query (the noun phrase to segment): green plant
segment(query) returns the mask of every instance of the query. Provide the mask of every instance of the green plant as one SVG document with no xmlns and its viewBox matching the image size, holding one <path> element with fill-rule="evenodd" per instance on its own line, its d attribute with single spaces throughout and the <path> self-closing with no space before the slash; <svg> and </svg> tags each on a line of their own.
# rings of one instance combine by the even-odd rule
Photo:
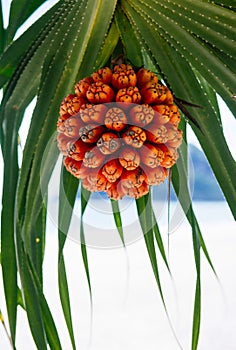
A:
<svg viewBox="0 0 236 350">
<path fill-rule="evenodd" d="M 236 219 L 236 166 L 224 136 L 216 95 L 220 95 L 232 112 L 236 111 L 235 93 L 236 89 L 235 68 L 235 1 L 201 1 L 178 0 L 173 1 L 137 0 L 69 0 L 59 1 L 27 29 L 18 39 L 14 39 L 18 29 L 26 20 L 44 1 L 12 0 L 8 28 L 3 27 L 2 6 L 0 16 L 0 49 L 2 54 L 0 60 L 0 82 L 3 93 L 1 108 L 1 144 L 4 163 L 4 182 L 2 198 L 1 237 L 1 262 L 10 331 L 13 347 L 15 343 L 17 306 L 21 304 L 25 309 L 36 346 L 40 349 L 46 349 L 48 344 L 53 349 L 61 349 L 60 338 L 43 291 L 43 278 L 42 267 L 44 252 L 47 192 L 47 186 L 59 154 L 53 137 L 61 101 L 72 89 L 75 82 L 115 59 L 118 55 L 123 54 L 126 60 L 137 67 L 144 66 L 156 72 L 174 94 L 179 107 L 183 112 L 181 125 L 187 145 L 186 124 L 190 125 L 197 137 L 214 172 L 234 217 Z M 197 272 L 192 339 L 192 350 L 197 348 L 200 327 L 201 305 L 201 272 L 200 251 L 202 250 L 214 270 L 196 218 L 192 208 L 188 187 L 187 149 L 182 146 L 177 167 L 173 169 L 171 181 L 192 228 L 193 246 Z M 63 250 L 79 183 L 62 169 L 61 180 L 67 195 L 69 206 L 59 199 L 59 242 L 58 273 L 61 302 L 73 349 L 76 349 L 70 312 L 70 304 Z M 148 194 L 137 200 L 137 208 L 147 248 L 162 300 L 165 306 L 157 264 L 154 239 L 168 267 L 167 261 L 160 234 Z M 37 97 L 23 153 L 23 159 L 19 169 L 18 148 L 18 132 L 23 119 L 25 110 L 34 97 Z M 112 201 L 117 228 L 122 238 L 122 224 L 118 203 Z M 81 248 L 89 285 L 90 281 L 86 245 L 82 244 Z M 89 199 L 89 192 L 82 190 L 82 217 Z M 47 154 L 41 162 L 47 144 Z M 81 233 L 83 237 L 83 227 L 81 223 Z"/>
</svg>

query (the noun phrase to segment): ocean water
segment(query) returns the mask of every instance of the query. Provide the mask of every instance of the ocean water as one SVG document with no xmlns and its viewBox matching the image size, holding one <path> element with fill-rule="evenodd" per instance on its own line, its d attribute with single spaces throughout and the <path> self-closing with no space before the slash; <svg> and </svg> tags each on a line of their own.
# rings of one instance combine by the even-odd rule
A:
<svg viewBox="0 0 236 350">
<path fill-rule="evenodd" d="M 171 328 L 163 306 L 137 219 L 136 209 L 132 201 L 124 201 L 121 205 L 121 212 L 124 217 L 125 237 L 128 247 L 123 249 L 120 239 L 115 230 L 111 210 L 108 204 L 95 199 L 88 208 L 84 218 L 85 236 L 89 243 L 87 250 L 90 270 L 93 300 L 93 310 L 91 314 L 89 291 L 81 257 L 78 214 L 74 219 L 65 248 L 65 256 L 71 299 L 75 336 L 79 350 L 144 350 L 176 350 L 180 348 Z M 193 206 L 197 216 L 203 236 L 218 277 L 215 276 L 204 255 L 201 254 L 202 300 L 202 311 L 199 349 L 230 350 L 236 349 L 236 253 L 236 225 L 225 202 L 194 202 Z M 191 349 L 191 326 L 194 303 L 195 283 L 196 277 L 191 230 L 176 202 L 171 203 L 170 212 L 171 223 L 168 234 L 167 203 L 153 202 L 163 240 L 167 252 L 172 278 L 170 276 L 157 249 L 157 259 L 164 297 L 172 326 L 183 349 Z M 54 217 L 56 208 L 51 205 L 44 268 L 44 289 L 61 338 L 63 349 L 70 350 L 71 348 L 60 306 L 57 288 L 57 232 Z M 17 350 L 36 350 L 30 334 L 24 313 L 20 310 L 18 318 Z M 0 324 L 0 350 L 11 350 L 3 328 Z M 5 315 L 2 287 L 0 288 L 0 307 Z M 79 212 L 79 204 L 75 210 Z"/>
</svg>

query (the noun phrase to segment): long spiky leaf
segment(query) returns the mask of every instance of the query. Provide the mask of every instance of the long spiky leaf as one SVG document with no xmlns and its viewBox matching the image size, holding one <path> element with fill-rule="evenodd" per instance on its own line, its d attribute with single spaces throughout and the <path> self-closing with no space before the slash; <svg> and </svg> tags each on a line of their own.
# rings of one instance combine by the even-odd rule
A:
<svg viewBox="0 0 236 350">
<path fill-rule="evenodd" d="M 168 321 L 176 341 L 182 350 L 182 345 L 181 345 L 177 336 L 174 328 L 167 308 L 162 289 L 159 273 L 156 254 L 154 241 L 153 226 L 153 214 L 151 208 L 151 196 L 149 192 L 148 194 L 136 200 L 136 204 L 139 217 L 139 221 L 142 229 L 146 246 L 150 260 L 160 295 Z"/>
<path fill-rule="evenodd" d="M 120 236 L 122 242 L 125 247 L 124 234 L 122 223 L 122 220 L 119 208 L 119 204 L 116 200 L 112 200 L 111 198 L 111 203 L 113 214 L 113 215 L 117 230 Z"/>
<path fill-rule="evenodd" d="M 86 245 L 84 229 L 83 220 L 83 216 L 87 206 L 91 193 L 84 188 L 83 189 L 83 185 L 81 188 L 81 213 L 80 234 L 81 250 L 83 261 L 87 279 L 89 289 L 90 293 L 90 298 L 92 303 L 92 293 L 90 277 L 88 261 Z"/>
<path fill-rule="evenodd" d="M 65 169 L 63 164 L 61 169 L 60 184 L 59 201 L 58 224 L 58 238 L 59 242 L 58 255 L 58 281 L 60 298 L 65 320 L 70 337 L 71 341 L 72 348 L 75 350 L 76 348 L 72 321 L 70 301 L 69 288 L 67 278 L 66 268 L 64 256 L 64 246 L 66 242 L 68 232 L 72 215 L 77 193 L 78 190 L 79 180 L 70 175 Z"/>
</svg>

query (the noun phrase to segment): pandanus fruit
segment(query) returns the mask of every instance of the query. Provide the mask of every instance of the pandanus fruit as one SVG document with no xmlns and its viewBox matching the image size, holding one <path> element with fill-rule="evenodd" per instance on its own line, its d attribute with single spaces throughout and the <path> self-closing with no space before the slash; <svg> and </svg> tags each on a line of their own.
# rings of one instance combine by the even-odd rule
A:
<svg viewBox="0 0 236 350">
<path fill-rule="evenodd" d="M 103 67 L 94 72 L 90 77 L 86 77 L 77 82 L 73 93 L 65 97 L 61 104 L 57 127 L 58 134 L 57 138 L 58 146 L 64 157 L 64 164 L 67 170 L 74 176 L 81 179 L 83 186 L 90 191 L 105 191 L 110 198 L 118 200 L 126 196 L 138 198 L 148 193 L 150 186 L 162 184 L 168 176 L 168 171 L 176 162 L 178 158 L 178 148 L 182 141 L 182 132 L 178 127 L 180 120 L 180 113 L 170 90 L 158 80 L 158 76 L 146 68 L 134 69 L 130 64 L 122 64 L 114 66 L 113 70 L 108 67 Z"/>
</svg>

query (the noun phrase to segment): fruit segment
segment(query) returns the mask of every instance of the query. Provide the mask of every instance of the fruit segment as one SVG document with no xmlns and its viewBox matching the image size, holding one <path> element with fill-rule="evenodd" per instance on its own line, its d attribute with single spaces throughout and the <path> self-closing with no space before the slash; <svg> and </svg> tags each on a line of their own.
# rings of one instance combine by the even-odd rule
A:
<svg viewBox="0 0 236 350">
<path fill-rule="evenodd" d="M 164 153 L 162 149 L 157 147 L 150 143 L 146 143 L 142 149 L 140 150 L 142 162 L 146 165 L 152 168 L 155 168 L 160 165 L 164 158 Z"/>
<path fill-rule="evenodd" d="M 148 127 L 146 132 L 148 141 L 157 144 L 162 144 L 167 142 L 168 141 L 167 128 L 163 125 L 159 125 L 153 124 Z"/>
<path fill-rule="evenodd" d="M 75 115 L 65 120 L 64 125 L 64 134 L 69 137 L 73 138 L 77 138 L 79 133 L 80 128 L 82 127 L 83 123 L 80 118 L 76 115 Z"/>
<path fill-rule="evenodd" d="M 166 86 L 156 83 L 149 82 L 143 86 L 141 90 L 142 98 L 143 98 L 143 102 L 149 104 L 162 104 L 164 103 L 169 104 L 173 103 L 173 97 L 171 93 Z"/>
<path fill-rule="evenodd" d="M 99 103 L 99 104 L 103 103 L 107 103 L 113 101 L 114 97 L 114 93 L 111 87 L 108 85 L 101 82 L 96 82 L 89 86 L 89 87 L 86 93 L 86 96 L 89 102 L 92 103 L 96 104 Z"/>
<path fill-rule="evenodd" d="M 122 137 L 127 145 L 130 145 L 134 147 L 135 148 L 141 148 L 144 143 L 146 140 L 146 135 L 145 131 L 141 128 L 137 126 L 131 125 L 122 135 Z"/>
<path fill-rule="evenodd" d="M 89 168 L 96 168 L 102 165 L 104 160 L 104 154 L 103 156 L 97 147 L 95 147 L 85 152 L 83 159 L 83 165 Z"/>
<path fill-rule="evenodd" d="M 140 156 L 138 152 L 130 147 L 129 147 L 122 149 L 120 153 L 119 160 L 120 164 L 127 170 L 133 170 L 137 168 L 140 164 Z"/>
<path fill-rule="evenodd" d="M 117 159 L 111 159 L 103 166 L 102 170 L 102 174 L 106 177 L 109 182 L 113 183 L 117 181 L 121 175 L 123 171 L 123 168 Z"/>
<path fill-rule="evenodd" d="M 79 136 L 83 142 L 88 143 L 96 143 L 97 141 L 104 131 L 104 127 L 103 126 L 99 126 L 95 124 L 87 124 L 79 129 Z"/>
<path fill-rule="evenodd" d="M 124 88 L 126 88 L 132 86 L 136 86 L 137 81 L 137 77 L 132 67 L 133 66 L 125 65 L 123 66 L 117 66 L 114 68 L 114 72 L 112 75 L 112 84 L 114 88 L 118 90 Z"/>
<path fill-rule="evenodd" d="M 107 128 L 119 132 L 124 129 L 127 124 L 127 119 L 126 115 L 122 109 L 117 107 L 113 107 L 108 110 L 105 116 L 104 123 Z"/>
<path fill-rule="evenodd" d="M 88 148 L 85 143 L 81 140 L 79 139 L 77 140 L 68 142 L 67 145 L 67 155 L 74 159 L 79 161 L 84 159 L 85 154 Z"/>
<path fill-rule="evenodd" d="M 142 127 L 152 122 L 155 113 L 152 107 L 147 104 L 143 104 L 141 105 L 137 105 L 132 108 L 130 112 L 130 116 L 131 122 L 135 125 L 141 126 Z"/>
<path fill-rule="evenodd" d="M 129 87 L 127 88 L 123 88 L 119 90 L 116 96 L 116 102 L 131 103 L 135 103 L 137 104 L 141 102 L 141 98 L 142 98 L 138 88 L 136 87 Z"/>
<path fill-rule="evenodd" d="M 79 115 L 81 119 L 84 123 L 94 123 L 103 124 L 105 113 L 106 115 L 107 107 L 103 104 L 101 104 L 95 105 L 87 103 L 87 104 L 82 105 L 80 109 Z"/>
<path fill-rule="evenodd" d="M 110 132 L 105 132 L 97 142 L 97 145 L 101 153 L 105 155 L 111 154 L 115 152 L 119 149 L 121 145 L 119 137 L 117 134 Z"/>
<path fill-rule="evenodd" d="M 84 98 L 85 97 L 78 96 L 75 94 L 69 94 L 62 102 L 60 108 L 60 112 L 59 112 L 61 116 L 65 114 L 68 114 L 73 115 L 79 112 L 80 108 L 86 101 Z"/>
</svg>

